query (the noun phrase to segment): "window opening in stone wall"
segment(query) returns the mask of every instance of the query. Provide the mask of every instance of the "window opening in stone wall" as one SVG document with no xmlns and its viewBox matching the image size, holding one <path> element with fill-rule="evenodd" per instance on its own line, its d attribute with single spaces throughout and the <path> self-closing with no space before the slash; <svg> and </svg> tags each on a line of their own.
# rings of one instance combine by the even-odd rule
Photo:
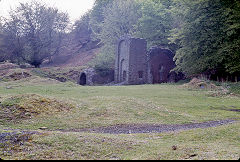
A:
<svg viewBox="0 0 240 162">
<path fill-rule="evenodd" d="M 123 71 L 123 81 L 126 81 L 127 74 L 126 71 Z"/>
<path fill-rule="evenodd" d="M 140 79 L 144 78 L 143 77 L 143 71 L 140 71 L 138 72 L 139 78 Z"/>
</svg>

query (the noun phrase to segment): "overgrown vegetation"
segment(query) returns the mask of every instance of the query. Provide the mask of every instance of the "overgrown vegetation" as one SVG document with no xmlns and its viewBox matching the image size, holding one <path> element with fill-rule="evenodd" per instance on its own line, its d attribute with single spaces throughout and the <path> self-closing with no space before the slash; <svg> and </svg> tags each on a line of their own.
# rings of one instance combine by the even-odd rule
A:
<svg viewBox="0 0 240 162">
<path fill-rule="evenodd" d="M 21 146 L 22 146 L 26 143 L 31 141 L 32 139 L 33 132 L 22 132 L 4 131 L 0 130 L 0 157 L 11 156 L 16 152 L 19 151 Z"/>
<path fill-rule="evenodd" d="M 227 83 L 222 83 L 222 86 L 228 89 L 231 93 L 240 95 L 240 83 L 239 82 L 237 83 L 225 82 Z"/>
</svg>

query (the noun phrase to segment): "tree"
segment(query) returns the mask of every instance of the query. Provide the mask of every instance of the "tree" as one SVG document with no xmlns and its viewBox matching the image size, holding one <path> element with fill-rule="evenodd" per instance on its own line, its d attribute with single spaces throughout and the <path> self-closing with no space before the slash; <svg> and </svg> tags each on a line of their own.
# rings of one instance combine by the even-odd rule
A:
<svg viewBox="0 0 240 162">
<path fill-rule="evenodd" d="M 225 57 L 223 62 L 225 67 L 226 71 L 230 73 L 240 73 L 240 61 L 239 63 L 240 57 L 240 52 L 239 54 L 240 48 L 240 2 L 236 0 L 229 0 L 225 1 L 221 1 L 222 5 L 223 5 L 224 11 L 223 13 L 226 18 L 226 22 L 224 24 L 224 33 L 226 33 L 226 36 L 223 43 L 218 51 L 219 55 L 224 55 Z"/>
<path fill-rule="evenodd" d="M 6 61 L 6 56 L 3 49 L 3 41 L 4 35 L 2 23 L 1 16 L 0 19 L 0 62 L 4 61 L 5 59 Z"/>
<path fill-rule="evenodd" d="M 79 46 L 84 47 L 89 43 L 92 41 L 93 41 L 91 37 L 92 31 L 90 23 L 90 14 L 89 12 L 87 13 L 80 18 L 79 20 L 75 21 L 72 32 L 73 36 L 74 34 L 74 39 L 77 41 L 78 45 Z"/>
<path fill-rule="evenodd" d="M 20 5 L 17 9 L 10 12 L 10 19 L 6 19 L 4 25 L 4 32 L 7 33 L 6 42 L 12 42 L 8 49 L 12 49 L 12 56 L 19 61 L 23 61 L 28 63 L 36 67 L 40 67 L 43 61 L 47 59 L 51 59 L 52 56 L 58 54 L 60 47 L 63 35 L 69 22 L 69 18 L 67 14 L 59 11 L 54 8 L 48 7 L 44 4 L 39 3 L 35 1 L 30 2 L 32 3 L 20 3 Z"/>
<path fill-rule="evenodd" d="M 90 12 L 90 19 L 89 24 L 90 22 L 91 29 L 93 33 L 92 32 L 92 37 L 93 39 L 97 39 L 97 38 L 96 34 L 97 36 L 102 30 L 102 24 L 104 21 L 104 11 L 106 7 L 112 4 L 114 0 L 95 0 L 94 6 L 93 7 L 91 11 Z"/>
<path fill-rule="evenodd" d="M 102 26 L 102 30 L 98 36 L 99 39 L 106 45 L 111 45 L 109 46 L 115 45 L 116 41 L 120 39 L 123 35 L 130 34 L 130 35 L 134 33 L 134 25 L 136 25 L 140 15 L 139 16 L 138 11 L 140 8 L 139 4 L 134 0 L 125 0 L 119 1 L 115 0 L 112 4 L 110 4 L 105 8 L 104 13 L 104 20 L 101 26 Z"/>
<path fill-rule="evenodd" d="M 174 33 L 172 33 L 172 40 L 179 45 L 180 48 L 177 50 L 175 58 L 177 66 L 176 70 L 183 72 L 188 75 L 197 74 L 212 70 L 220 69 L 224 72 L 232 73 L 236 72 L 240 72 L 239 61 L 234 61 L 239 59 L 240 35 L 239 31 L 240 27 L 239 11 L 240 9 L 239 5 L 239 1 L 231 0 L 224 1 L 218 0 L 202 0 L 196 1 L 186 0 L 184 1 L 176 0 L 174 4 L 180 8 L 175 7 L 175 12 L 179 12 L 181 10 L 183 21 L 179 26 L 175 28 Z"/>
<path fill-rule="evenodd" d="M 141 5 L 141 9 L 139 11 L 141 15 L 141 17 L 138 21 L 137 25 L 136 26 L 136 31 L 135 35 L 138 37 L 144 38 L 148 41 L 148 45 L 151 46 L 158 46 L 169 47 L 169 41 L 168 39 L 170 31 L 172 28 L 172 24 L 173 22 L 171 13 L 169 9 L 171 5 L 171 1 L 148 0 L 147 0 L 143 1 L 139 1 Z"/>
<path fill-rule="evenodd" d="M 109 68 L 113 68 L 114 66 L 115 54 L 115 47 L 118 40 L 124 35 L 129 35 L 127 34 L 133 35 L 134 31 L 134 26 L 137 22 L 139 18 L 138 10 L 140 9 L 140 5 L 135 1 L 137 0 L 115 0 L 111 3 L 108 3 L 108 4 L 103 11 L 103 20 L 100 21 L 102 21 L 99 25 L 101 29 L 99 33 L 95 33 L 95 35 L 100 41 L 103 45 L 102 49 L 101 50 L 101 54 L 96 58 L 97 62 L 96 61 L 95 67 L 101 68 L 99 67 Z"/>
</svg>

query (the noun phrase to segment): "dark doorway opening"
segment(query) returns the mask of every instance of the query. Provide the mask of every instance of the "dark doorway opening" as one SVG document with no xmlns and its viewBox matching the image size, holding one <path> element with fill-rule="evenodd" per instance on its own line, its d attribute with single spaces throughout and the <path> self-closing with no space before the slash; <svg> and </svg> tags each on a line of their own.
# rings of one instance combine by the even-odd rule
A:
<svg viewBox="0 0 240 162">
<path fill-rule="evenodd" d="M 80 77 L 80 85 L 86 85 L 87 81 L 86 78 L 87 80 L 86 74 L 84 72 Z"/>
<path fill-rule="evenodd" d="M 126 71 L 123 71 L 123 81 L 126 81 L 127 74 Z"/>
</svg>

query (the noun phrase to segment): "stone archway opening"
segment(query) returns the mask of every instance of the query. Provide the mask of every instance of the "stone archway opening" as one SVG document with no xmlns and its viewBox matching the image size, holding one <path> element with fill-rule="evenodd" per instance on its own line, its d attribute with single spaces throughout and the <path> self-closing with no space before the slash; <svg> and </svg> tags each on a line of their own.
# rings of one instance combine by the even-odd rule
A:
<svg viewBox="0 0 240 162">
<path fill-rule="evenodd" d="M 79 84 L 84 86 L 85 85 L 87 84 L 87 77 L 85 73 L 82 73 L 80 77 L 80 83 Z"/>
</svg>

